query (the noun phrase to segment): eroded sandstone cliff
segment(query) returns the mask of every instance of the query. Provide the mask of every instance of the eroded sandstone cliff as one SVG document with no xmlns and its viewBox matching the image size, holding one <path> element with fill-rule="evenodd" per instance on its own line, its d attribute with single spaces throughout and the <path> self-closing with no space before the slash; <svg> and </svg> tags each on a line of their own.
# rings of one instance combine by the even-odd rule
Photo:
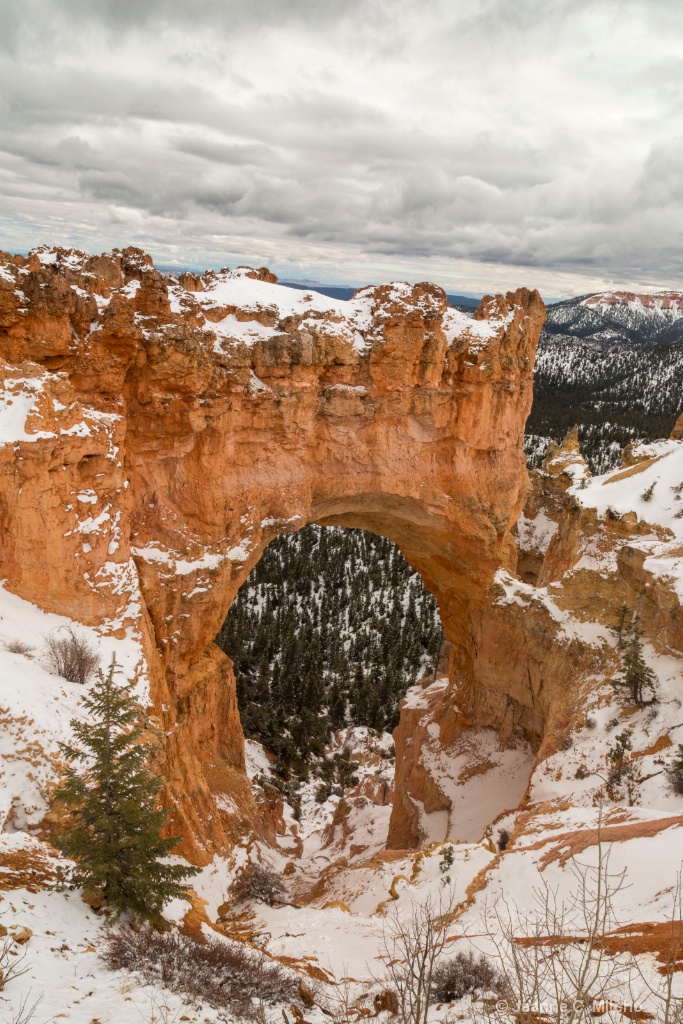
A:
<svg viewBox="0 0 683 1024">
<path fill-rule="evenodd" d="M 529 785 L 524 799 L 529 806 L 542 800 L 587 799 L 571 772 L 590 763 L 593 800 L 666 801 L 658 791 L 654 797 L 643 784 L 665 775 L 659 751 L 673 746 L 664 705 L 680 708 L 681 655 L 683 651 L 683 592 L 680 581 L 683 568 L 683 448 L 678 428 L 670 441 L 629 446 L 623 454 L 623 467 L 593 480 L 580 451 L 576 429 L 550 448 L 542 469 L 531 474 L 531 488 L 515 531 L 519 552 L 516 572 L 501 569 L 482 601 L 468 604 L 465 645 L 452 651 L 448 686 L 427 686 L 422 697 L 407 701 L 396 733 L 397 765 L 389 847 L 419 847 L 440 826 L 439 840 L 459 837 L 462 818 L 455 799 L 468 784 L 468 773 L 479 765 L 494 785 L 486 726 L 491 726 L 508 750 L 508 809 L 518 806 L 524 769 Z M 637 707 L 610 684 L 622 666 L 615 630 L 623 605 L 636 617 L 657 682 L 657 702 L 650 710 Z M 602 707 L 614 708 L 604 730 L 607 735 L 622 718 L 634 732 L 632 787 L 627 795 L 599 787 L 610 774 L 609 742 L 590 743 Z M 530 741 L 538 759 L 533 775 L 520 759 L 523 741 Z M 457 768 L 468 745 L 473 751 L 464 774 Z M 637 728 L 645 732 L 637 749 Z"/>
<path fill-rule="evenodd" d="M 538 293 L 524 290 L 483 300 L 473 320 L 448 307 L 444 291 L 430 284 L 397 284 L 361 290 L 349 304 L 280 287 L 269 272 L 247 269 L 165 278 L 142 251 L 129 249 L 95 257 L 70 250 L 40 249 L 28 256 L 0 256 L 0 438 L 0 574 L 12 591 L 45 609 L 94 625 L 113 640 L 131 637 L 139 647 L 138 677 L 148 685 L 161 762 L 186 854 L 203 861 L 252 827 L 255 812 L 246 776 L 231 664 L 212 642 L 235 593 L 272 537 L 312 522 L 362 527 L 394 540 L 437 597 L 457 668 L 474 665 L 472 618 L 498 567 L 514 568 L 517 554 L 511 534 L 529 488 L 522 449 L 523 426 L 530 407 L 534 351 L 545 313 Z M 534 709 L 519 725 L 541 735 L 543 710 Z M 491 722 L 507 713 L 484 700 Z"/>
</svg>

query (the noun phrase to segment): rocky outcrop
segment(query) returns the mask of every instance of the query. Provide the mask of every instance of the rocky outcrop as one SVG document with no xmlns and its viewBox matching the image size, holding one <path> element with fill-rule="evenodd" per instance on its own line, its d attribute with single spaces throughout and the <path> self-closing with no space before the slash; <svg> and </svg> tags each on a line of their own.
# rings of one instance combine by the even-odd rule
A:
<svg viewBox="0 0 683 1024">
<path fill-rule="evenodd" d="M 484 600 L 467 606 L 469 636 L 460 649 L 453 647 L 447 688 L 427 693 L 423 702 L 406 701 L 396 733 L 397 769 L 395 784 L 397 794 L 389 835 L 390 847 L 419 846 L 427 839 L 425 821 L 443 803 L 452 817 L 446 774 L 438 759 L 456 759 L 468 728 L 482 733 L 489 724 L 510 747 L 525 739 L 533 745 L 539 763 L 563 755 L 586 725 L 590 707 L 616 699 L 611 683 L 621 666 L 614 630 L 618 609 L 626 605 L 637 618 L 652 668 L 669 679 L 680 677 L 683 648 L 683 524 L 683 445 L 678 440 L 631 446 L 625 453 L 624 466 L 601 478 L 591 479 L 572 430 L 561 445 L 551 447 L 541 470 L 531 473 L 531 488 L 515 531 L 519 547 L 517 572 L 499 571 Z M 632 720 L 638 708 L 614 708 L 614 719 Z M 680 698 L 674 689 L 665 698 L 680 708 Z M 662 732 L 658 739 L 665 747 L 673 741 Z M 535 773 L 537 779 L 544 775 L 540 763 Z M 661 762 L 650 770 L 660 772 Z"/>
<path fill-rule="evenodd" d="M 531 399 L 533 355 L 545 312 L 538 293 L 524 290 L 483 300 L 473 320 L 448 307 L 444 292 L 433 284 L 393 285 L 361 290 L 349 304 L 282 288 L 265 269 L 164 277 L 146 254 L 133 248 L 95 257 L 69 250 L 41 249 L 25 257 L 0 257 L 0 370 L 3 385 L 0 429 L 0 573 L 11 590 L 44 608 L 96 626 L 107 636 L 134 639 L 140 649 L 138 677 L 149 685 L 160 758 L 186 853 L 200 861 L 227 847 L 253 822 L 254 807 L 243 769 L 243 748 L 231 664 L 212 642 L 236 592 L 272 537 L 313 522 L 366 528 L 394 540 L 436 596 L 457 657 L 472 660 L 469 616 L 501 565 L 514 569 L 516 554 L 511 532 L 528 490 L 521 438 Z"/>
<path fill-rule="evenodd" d="M 683 440 L 683 412 L 678 418 L 675 424 L 671 434 L 671 439 L 678 440 Z"/>
</svg>

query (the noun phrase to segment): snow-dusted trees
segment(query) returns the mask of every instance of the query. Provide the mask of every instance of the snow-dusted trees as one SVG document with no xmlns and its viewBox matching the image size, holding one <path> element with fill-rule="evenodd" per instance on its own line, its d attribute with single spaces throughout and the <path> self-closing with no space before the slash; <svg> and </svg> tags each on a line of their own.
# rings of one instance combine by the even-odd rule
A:
<svg viewBox="0 0 683 1024">
<path fill-rule="evenodd" d="M 621 670 L 612 681 L 613 685 L 627 689 L 635 705 L 642 707 L 655 703 L 657 699 L 656 689 L 658 680 L 655 673 L 646 663 L 643 654 L 642 639 L 643 632 L 639 625 L 639 613 L 633 613 L 625 604 L 617 610 L 617 624 L 615 628 L 621 660 Z"/>
<path fill-rule="evenodd" d="M 679 744 L 675 755 L 669 767 L 667 772 L 672 790 L 679 795 L 683 795 L 683 744 Z"/>
<path fill-rule="evenodd" d="M 279 536 L 269 545 L 238 594 L 215 641 L 234 661 L 241 720 L 247 737 L 257 739 L 276 756 L 275 774 L 285 782 L 292 777 L 305 778 L 316 760 L 322 756 L 330 731 L 354 724 L 389 731 L 398 723 L 398 706 L 408 687 L 434 668 L 444 638 L 436 602 L 396 546 L 384 538 L 359 530 L 310 526 L 292 535 Z"/>
</svg>

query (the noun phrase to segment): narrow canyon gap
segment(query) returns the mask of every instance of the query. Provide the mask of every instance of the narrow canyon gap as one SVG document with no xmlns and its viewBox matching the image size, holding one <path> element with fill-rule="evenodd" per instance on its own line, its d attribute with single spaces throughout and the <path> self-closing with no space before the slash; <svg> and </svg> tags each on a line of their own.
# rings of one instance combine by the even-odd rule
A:
<svg viewBox="0 0 683 1024">
<path fill-rule="evenodd" d="M 430 284 L 396 284 L 361 290 L 349 303 L 281 287 L 265 269 L 163 277 L 144 253 L 131 249 L 95 257 L 73 251 L 41 249 L 25 257 L 2 256 L 0 287 L 0 371 L 17 419 L 15 444 L 3 447 L 0 468 L 0 573 L 11 590 L 42 607 L 98 627 L 106 638 L 132 636 L 140 644 L 139 681 L 147 684 L 156 724 L 157 755 L 185 855 L 203 863 L 253 829 L 255 808 L 244 770 L 244 746 L 230 661 L 213 642 L 235 594 L 273 537 L 311 524 L 359 527 L 394 541 L 436 597 L 452 652 L 449 674 L 460 704 L 475 723 L 525 735 L 537 748 L 548 731 L 549 697 L 540 685 L 514 689 L 481 645 L 495 572 L 517 565 L 512 530 L 529 488 L 521 440 L 531 402 L 533 359 L 545 312 L 539 294 L 525 289 L 483 300 L 473 319 L 449 307 L 443 290 Z M 408 821 L 396 827 L 393 844 L 414 842 Z M 221 796 L 229 797 L 230 811 L 218 806 Z"/>
</svg>

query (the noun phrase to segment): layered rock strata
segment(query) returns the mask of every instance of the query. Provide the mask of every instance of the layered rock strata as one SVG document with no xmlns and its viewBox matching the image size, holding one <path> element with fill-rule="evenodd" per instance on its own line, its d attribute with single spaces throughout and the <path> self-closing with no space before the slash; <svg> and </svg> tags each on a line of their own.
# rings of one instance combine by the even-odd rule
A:
<svg viewBox="0 0 683 1024">
<path fill-rule="evenodd" d="M 397 284 L 360 290 L 348 304 L 281 287 L 265 269 L 164 277 L 141 250 L 129 249 L 95 257 L 71 250 L 39 249 L 27 257 L 0 255 L 0 574 L 9 589 L 41 607 L 97 627 L 111 639 L 133 637 L 140 647 L 139 681 L 147 681 L 163 774 L 186 854 L 200 862 L 227 848 L 254 824 L 254 807 L 248 786 L 231 663 L 212 642 L 238 588 L 273 536 L 312 523 L 362 527 L 394 540 L 436 595 L 453 653 L 453 671 L 477 686 L 473 671 L 477 655 L 471 623 L 497 569 L 517 564 L 512 532 L 529 488 L 521 442 L 531 399 L 533 356 L 545 313 L 538 293 L 524 290 L 484 299 L 472 320 L 450 307 L 437 286 Z M 543 707 L 520 724 L 542 734 Z M 488 724 L 507 712 L 489 702 Z"/>
<path fill-rule="evenodd" d="M 458 661 L 451 660 L 448 686 L 426 688 L 424 697 L 406 702 L 396 734 L 397 765 L 394 804 L 389 833 L 390 848 L 417 847 L 427 839 L 444 814 L 452 837 L 457 838 L 459 821 L 450 777 L 439 765 L 455 765 L 469 744 L 468 770 L 485 760 L 486 726 L 493 726 L 513 758 L 524 740 L 531 741 L 538 760 L 526 797 L 528 804 L 554 796 L 582 798 L 581 787 L 564 779 L 573 747 L 590 749 L 590 729 L 595 727 L 596 708 L 615 705 L 607 731 L 623 720 L 621 728 L 634 729 L 634 757 L 643 767 L 627 801 L 640 802 L 640 784 L 664 775 L 660 751 L 672 745 L 666 707 L 679 708 L 683 649 L 683 445 L 677 428 L 669 441 L 629 446 L 623 453 L 623 467 L 593 479 L 581 454 L 576 430 L 570 431 L 562 445 L 551 445 L 542 469 L 531 474 L 532 486 L 515 531 L 519 552 L 517 571 L 499 570 L 483 601 L 468 605 L 468 636 Z M 647 661 L 656 675 L 658 704 L 649 709 L 637 708 L 610 683 L 622 667 L 615 629 L 623 605 L 637 618 Z M 583 772 L 595 790 L 609 774 L 609 756 L 603 764 L 604 752 L 587 757 L 595 773 Z M 641 716 L 647 741 L 644 750 L 635 747 Z M 667 805 L 660 792 L 650 792 L 646 798 Z M 618 799 L 606 788 L 595 799 Z M 508 771 L 508 789 L 514 793 L 514 775 Z"/>
</svg>

